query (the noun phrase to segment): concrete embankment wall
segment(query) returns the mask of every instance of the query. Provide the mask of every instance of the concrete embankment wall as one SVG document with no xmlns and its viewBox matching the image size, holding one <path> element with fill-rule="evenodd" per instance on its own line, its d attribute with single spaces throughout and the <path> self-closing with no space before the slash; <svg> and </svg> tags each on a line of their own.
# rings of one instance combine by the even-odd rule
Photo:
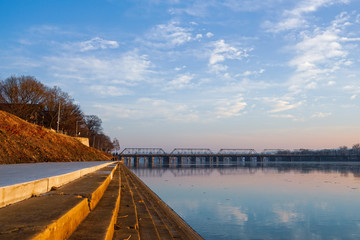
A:
<svg viewBox="0 0 360 240">
<path fill-rule="evenodd" d="M 89 138 L 79 137 L 75 137 L 75 139 L 76 139 L 82 143 L 84 145 L 88 147 L 90 146 L 89 142 Z"/>
<path fill-rule="evenodd" d="M 86 168 L 65 174 L 41 179 L 33 181 L 11 185 L 9 186 L 0 187 L 0 208 L 13 203 L 29 198 L 34 195 L 38 195 L 49 191 L 53 188 L 59 187 L 63 185 L 81 177 L 87 174 L 95 171 L 99 169 L 107 166 L 114 163 L 112 162 L 106 162 L 108 163 L 101 164 L 97 166 Z"/>
</svg>

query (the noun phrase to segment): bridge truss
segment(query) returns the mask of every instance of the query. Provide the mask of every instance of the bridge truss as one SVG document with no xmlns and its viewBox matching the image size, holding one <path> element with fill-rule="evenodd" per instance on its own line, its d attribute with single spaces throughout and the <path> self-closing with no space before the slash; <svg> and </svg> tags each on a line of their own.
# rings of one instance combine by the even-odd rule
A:
<svg viewBox="0 0 360 240">
<path fill-rule="evenodd" d="M 150 154 L 159 155 L 164 155 L 167 153 L 161 148 L 126 148 L 119 154 L 122 155 L 152 155 Z"/>
<path fill-rule="evenodd" d="M 217 153 L 220 155 L 241 155 L 246 154 L 250 155 L 253 154 L 257 154 L 257 152 L 253 149 L 219 149 L 221 150 Z"/>
<path fill-rule="evenodd" d="M 210 149 L 204 148 L 176 148 L 169 154 L 172 155 L 213 155 L 213 153 Z"/>
</svg>

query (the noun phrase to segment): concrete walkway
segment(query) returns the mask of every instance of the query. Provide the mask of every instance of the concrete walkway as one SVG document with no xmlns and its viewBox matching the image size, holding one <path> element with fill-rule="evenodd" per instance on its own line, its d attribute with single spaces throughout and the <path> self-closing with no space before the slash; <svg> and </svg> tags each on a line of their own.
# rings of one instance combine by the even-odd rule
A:
<svg viewBox="0 0 360 240">
<path fill-rule="evenodd" d="M 49 191 L 53 188 L 57 188 L 63 185 L 106 166 L 114 162 L 71 162 L 69 163 L 54 163 L 32 164 L 4 165 L 0 165 L 1 180 L 4 186 L 0 186 L 0 208 L 5 206 Z"/>
<path fill-rule="evenodd" d="M 54 176 L 61 175 L 87 168 L 97 166 L 108 162 L 100 161 L 94 162 L 58 162 L 36 163 L 14 164 L 0 164 L 0 187 L 12 185 L 32 181 L 37 180 Z"/>
<path fill-rule="evenodd" d="M 114 239 L 203 239 L 188 225 L 138 178 L 122 164 L 115 163 L 84 176 L 50 192 L 4 207 L 0 209 L 0 239 L 70 239 L 74 240 L 83 239 L 105 239 L 109 240 Z"/>
</svg>

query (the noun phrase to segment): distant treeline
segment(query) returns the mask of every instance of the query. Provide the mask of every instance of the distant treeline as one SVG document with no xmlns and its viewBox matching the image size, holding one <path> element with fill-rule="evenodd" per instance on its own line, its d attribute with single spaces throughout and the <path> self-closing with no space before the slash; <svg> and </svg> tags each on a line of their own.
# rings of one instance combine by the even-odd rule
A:
<svg viewBox="0 0 360 240">
<path fill-rule="evenodd" d="M 30 76 L 12 76 L 0 81 L 0 110 L 6 111 L 27 121 L 51 129 L 57 130 L 62 133 L 72 136 L 83 137 L 89 137 L 90 145 L 106 152 L 119 149 L 119 141 L 115 138 L 113 142 L 109 136 L 105 135 L 102 130 L 102 121 L 97 115 L 84 115 L 78 104 L 75 104 L 74 100 L 68 93 L 64 92 L 58 87 L 48 87 L 43 84 L 34 77 Z"/>
<path fill-rule="evenodd" d="M 334 155 L 332 156 L 341 155 L 359 155 L 360 153 L 360 144 L 359 143 L 355 144 L 350 148 L 346 146 L 342 146 L 336 149 L 326 149 L 316 150 L 306 149 L 286 150 L 280 149 L 272 151 L 266 152 L 266 151 L 263 153 L 269 153 L 280 154 L 287 155 L 285 154 L 298 155 L 314 155 L 312 156 L 321 155 L 327 155 L 329 156 Z"/>
</svg>

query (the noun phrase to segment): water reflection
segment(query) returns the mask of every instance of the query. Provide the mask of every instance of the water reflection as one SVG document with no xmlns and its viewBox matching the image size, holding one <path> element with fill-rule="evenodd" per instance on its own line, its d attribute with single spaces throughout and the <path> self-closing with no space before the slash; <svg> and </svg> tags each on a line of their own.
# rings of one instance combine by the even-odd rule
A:
<svg viewBox="0 0 360 240">
<path fill-rule="evenodd" d="M 146 164 L 146 159 L 140 160 L 135 167 L 132 161 L 125 161 L 125 165 L 133 170 L 137 175 L 142 176 L 145 174 L 151 174 L 155 176 L 161 176 L 168 168 L 176 176 L 182 176 L 205 175 L 209 175 L 214 171 L 218 171 L 220 174 L 225 175 L 238 174 L 244 171 L 250 174 L 254 174 L 258 171 L 266 172 L 275 170 L 280 173 L 283 172 L 289 172 L 294 171 L 302 173 L 321 172 L 337 172 L 345 175 L 351 173 L 360 178 L 360 163 L 348 162 L 340 162 L 336 163 L 330 162 L 259 162 L 255 161 L 247 162 L 243 161 L 233 162 L 227 162 L 212 164 L 203 164 L 199 163 L 193 164 L 185 161 L 179 164 L 168 165 L 156 160 L 150 164 Z"/>
<path fill-rule="evenodd" d="M 356 163 L 285 163 L 241 162 L 237 164 L 227 164 L 207 166 L 199 164 L 193 165 L 189 164 L 165 167 L 160 164 L 151 166 L 151 168 L 139 165 L 133 171 L 196 230 L 206 239 L 360 239 L 360 214 L 358 206 L 360 201 L 360 191 L 359 187 L 360 165 Z"/>
</svg>

